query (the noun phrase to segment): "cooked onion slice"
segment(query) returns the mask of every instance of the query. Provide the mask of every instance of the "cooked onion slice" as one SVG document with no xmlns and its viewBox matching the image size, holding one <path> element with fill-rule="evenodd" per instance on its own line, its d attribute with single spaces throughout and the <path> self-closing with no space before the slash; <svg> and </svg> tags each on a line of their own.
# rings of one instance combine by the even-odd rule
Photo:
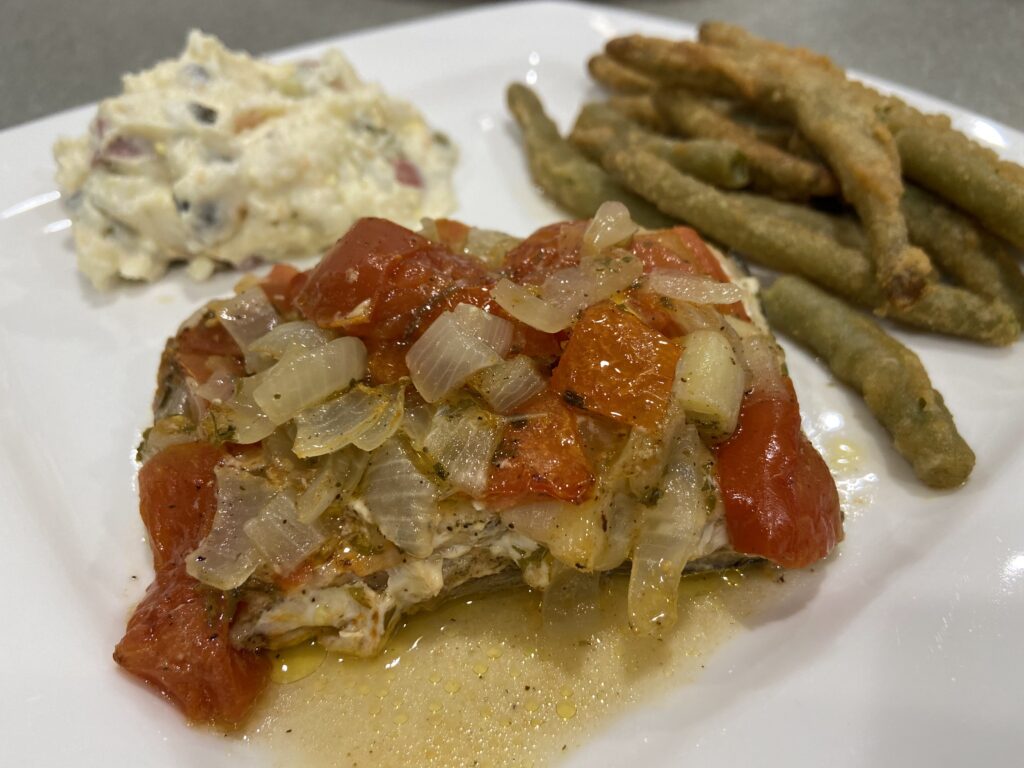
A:
<svg viewBox="0 0 1024 768">
<path fill-rule="evenodd" d="M 425 450 L 434 465 L 436 473 L 456 488 L 474 497 L 482 496 L 486 489 L 492 457 L 501 437 L 504 426 L 504 420 L 469 400 L 453 404 L 445 403 L 435 413 L 430 430 L 424 442 Z"/>
<path fill-rule="evenodd" d="M 316 473 L 296 503 L 299 520 L 304 523 L 310 524 L 316 521 L 331 504 L 338 500 L 343 501 L 349 497 L 361 479 L 369 460 L 369 454 L 350 446 L 322 458 Z"/>
<path fill-rule="evenodd" d="M 366 374 L 366 348 L 362 341 L 353 337 L 343 337 L 311 349 L 290 351 L 275 365 L 260 375 L 265 377 L 253 392 L 253 398 L 267 416 L 276 424 L 285 422 L 302 410 L 323 400 L 334 392 L 346 388 Z"/>
<path fill-rule="evenodd" d="M 607 201 L 598 208 L 582 237 L 581 255 L 584 259 L 595 256 L 612 247 L 628 242 L 639 227 L 632 220 L 628 208 L 619 201 Z"/>
<path fill-rule="evenodd" d="M 537 369 L 531 358 L 524 355 L 519 355 L 482 370 L 470 379 L 469 383 L 497 413 L 507 414 L 545 389 L 547 385 L 547 379 Z"/>
<path fill-rule="evenodd" d="M 704 489 L 707 478 L 704 467 L 713 465 L 711 454 L 701 443 L 695 427 L 682 423 L 671 437 L 668 465 L 660 484 L 660 494 L 653 505 L 645 507 L 633 554 L 627 604 L 630 623 L 633 628 L 644 634 L 658 636 L 676 622 L 679 583 L 684 565 L 697 551 L 702 533 L 710 511 Z"/>
<path fill-rule="evenodd" d="M 377 525 L 383 535 L 401 549 L 417 557 L 426 557 L 432 552 L 435 525 L 439 517 L 438 509 L 439 489 L 414 465 L 412 452 L 399 438 L 391 438 L 373 453 L 365 475 L 363 487 L 363 501 L 371 522 Z"/>
<path fill-rule="evenodd" d="M 241 586 L 263 560 L 262 555 L 245 534 L 244 525 L 256 517 L 277 491 L 266 479 L 229 465 L 215 468 L 217 507 L 210 532 L 195 550 L 186 557 L 186 570 L 192 577 L 217 589 L 228 590 Z"/>
<path fill-rule="evenodd" d="M 205 382 L 195 388 L 195 394 L 211 403 L 226 402 L 233 396 L 236 384 L 236 376 L 224 368 L 219 368 L 213 372 Z"/>
<path fill-rule="evenodd" d="M 460 304 L 454 311 L 443 313 L 412 346 L 405 357 L 413 383 L 420 394 L 427 402 L 436 402 L 463 383 L 477 371 L 499 362 L 511 346 L 513 325 L 507 321 L 471 305 Z"/>
<path fill-rule="evenodd" d="M 329 334 L 314 324 L 304 321 L 294 321 L 279 324 L 266 334 L 257 339 L 250 344 L 247 351 L 247 358 L 253 358 L 254 365 L 260 370 L 273 364 L 291 350 L 309 350 L 327 343 L 331 338 Z"/>
<path fill-rule="evenodd" d="M 765 334 L 756 334 L 743 339 L 741 345 L 745 365 L 750 375 L 750 385 L 752 389 L 768 395 L 782 391 L 784 387 L 782 370 L 780 360 L 781 355 L 777 346 L 772 338 Z"/>
<path fill-rule="evenodd" d="M 424 441 L 429 431 L 434 411 L 433 407 L 428 404 L 414 391 L 406 391 L 403 414 L 400 429 L 404 433 L 415 450 L 420 451 L 424 450 Z"/>
<path fill-rule="evenodd" d="M 216 313 L 221 323 L 246 355 L 248 367 L 249 345 L 269 332 L 279 323 L 279 316 L 261 288 L 255 286 L 234 297 L 217 305 Z"/>
<path fill-rule="evenodd" d="M 237 383 L 234 397 L 226 403 L 224 408 L 216 411 L 211 411 L 219 436 L 239 444 L 251 444 L 259 442 L 275 431 L 277 425 L 262 411 L 253 398 L 253 393 L 263 381 L 266 374 L 262 373 L 240 379 Z"/>
<path fill-rule="evenodd" d="M 344 394 L 327 402 L 300 412 L 295 418 L 296 434 L 293 450 L 298 457 L 305 458 L 331 453 L 353 443 L 363 450 L 373 450 L 398 429 L 401 419 L 404 401 L 404 386 L 368 387 L 360 383 Z"/>
<path fill-rule="evenodd" d="M 685 301 L 695 304 L 729 304 L 743 300 L 743 292 L 739 286 L 730 282 L 720 282 L 709 277 L 665 271 L 655 271 L 648 275 L 645 282 L 648 289 L 662 296 Z"/>
<path fill-rule="evenodd" d="M 404 410 L 404 384 L 392 384 L 379 387 L 384 406 L 376 412 L 375 418 L 353 440 L 353 444 L 358 448 L 364 451 L 373 451 L 381 445 L 398 430 L 401 424 Z"/>
<path fill-rule="evenodd" d="M 279 492 L 267 503 L 257 516 L 247 521 L 243 526 L 246 534 L 278 574 L 289 574 L 324 543 L 324 536 L 315 528 L 300 521 L 294 501 L 288 492 Z"/>
<path fill-rule="evenodd" d="M 549 303 L 574 316 L 584 309 L 627 289 L 643 275 L 643 266 L 640 260 L 631 253 L 620 249 L 612 249 L 603 254 L 581 261 L 579 265 L 554 272 L 544 282 L 541 288 L 541 296 Z"/>
<path fill-rule="evenodd" d="M 569 326 L 573 318 L 572 313 L 553 306 L 523 286 L 516 284 L 505 278 L 501 278 L 492 290 L 492 296 L 499 305 L 514 318 L 527 325 L 547 333 L 555 333 Z"/>
</svg>

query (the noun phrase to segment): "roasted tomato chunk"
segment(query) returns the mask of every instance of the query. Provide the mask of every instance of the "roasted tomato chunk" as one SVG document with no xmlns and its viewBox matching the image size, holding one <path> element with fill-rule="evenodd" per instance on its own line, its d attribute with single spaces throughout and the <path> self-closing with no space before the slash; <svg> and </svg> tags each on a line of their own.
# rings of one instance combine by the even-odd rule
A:
<svg viewBox="0 0 1024 768">
<path fill-rule="evenodd" d="M 786 377 L 784 391 L 768 395 L 755 391 L 744 399 L 737 428 L 732 437 L 717 448 L 717 471 L 725 507 L 727 527 L 731 543 L 737 551 L 762 556 L 788 568 L 805 567 L 826 556 L 842 537 L 842 519 L 836 487 L 827 467 L 801 430 L 799 408 L 791 381 Z"/>
<path fill-rule="evenodd" d="M 268 661 L 258 654 L 237 650 L 230 644 L 229 627 L 234 608 L 228 595 L 205 587 L 186 573 L 183 559 L 208 534 L 216 509 L 215 466 L 226 458 L 223 448 L 206 443 L 189 443 L 170 446 L 151 458 L 140 471 L 140 511 L 149 535 L 157 576 L 128 623 L 126 634 L 115 649 L 114 660 L 129 672 L 154 685 L 170 697 L 191 720 L 231 725 L 241 722 L 265 684 L 269 670 Z"/>
<path fill-rule="evenodd" d="M 215 467 L 226 458 L 226 452 L 220 447 L 206 442 L 195 442 L 169 446 L 152 457 L 141 469 L 139 475 L 140 512 L 148 533 L 155 569 L 159 571 L 170 563 L 176 562 L 198 546 L 211 527 L 216 508 L 216 486 Z"/>
<path fill-rule="evenodd" d="M 267 275 L 261 282 L 260 286 L 276 310 L 281 314 L 287 317 L 292 315 L 296 312 L 295 301 L 308 279 L 308 273 L 302 272 L 290 265 L 284 264 L 275 264 Z"/>
<path fill-rule="evenodd" d="M 216 368 L 223 368 L 237 375 L 245 373 L 241 349 L 216 317 L 206 317 L 201 319 L 195 325 L 180 330 L 174 340 L 175 359 L 185 374 L 203 384 Z"/>
<path fill-rule="evenodd" d="M 114 660 L 132 674 L 159 688 L 193 721 L 233 726 L 242 722 L 266 683 L 269 671 L 269 659 L 254 652 L 237 650 L 230 644 L 229 627 L 234 608 L 229 595 L 203 586 L 185 572 L 183 563 L 178 562 L 161 570 L 130 619 L 124 636 L 114 650 Z"/>
<path fill-rule="evenodd" d="M 680 353 L 680 348 L 633 315 L 607 301 L 587 309 L 571 330 L 571 335 L 551 379 L 551 388 L 568 404 L 624 424 L 652 428 L 660 422 L 668 407 L 675 369 Z"/>
<path fill-rule="evenodd" d="M 588 221 L 554 223 L 538 230 L 508 253 L 505 260 L 504 273 L 514 282 L 522 284 L 539 284 L 554 271 L 578 264 L 583 234 L 588 226 Z"/>
<path fill-rule="evenodd" d="M 311 272 L 308 280 L 296 298 L 296 304 L 305 317 L 323 327 L 342 329 L 347 334 L 384 339 L 410 339 L 425 330 L 424 319 L 436 305 L 443 303 L 462 288 L 484 284 L 487 276 L 483 267 L 470 258 L 454 255 L 444 248 L 396 224 L 381 219 L 365 218 L 358 221 Z"/>
<path fill-rule="evenodd" d="M 525 418 L 509 423 L 493 459 L 487 494 L 492 500 L 512 504 L 534 496 L 543 495 L 573 503 L 580 503 L 590 494 L 595 479 L 583 448 L 575 417 L 556 394 L 546 391 L 520 406 L 515 413 Z"/>
</svg>

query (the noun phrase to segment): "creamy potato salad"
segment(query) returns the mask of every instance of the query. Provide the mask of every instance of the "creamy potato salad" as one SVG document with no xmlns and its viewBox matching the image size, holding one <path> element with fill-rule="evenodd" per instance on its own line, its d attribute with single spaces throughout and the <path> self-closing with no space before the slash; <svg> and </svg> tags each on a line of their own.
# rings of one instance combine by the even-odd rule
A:
<svg viewBox="0 0 1024 768">
<path fill-rule="evenodd" d="M 97 288 L 109 288 L 120 278 L 151 281 L 162 276 L 171 262 L 188 262 L 188 274 L 203 280 L 220 264 L 245 267 L 264 262 L 314 254 L 332 244 L 357 218 L 374 214 L 406 225 L 452 212 L 454 205 L 451 176 L 457 154 L 444 135 L 432 129 L 414 106 L 388 96 L 376 85 L 363 83 L 339 50 L 329 50 L 321 60 L 271 64 L 225 48 L 217 38 L 193 31 L 180 58 L 124 78 L 124 93 L 102 102 L 86 136 L 60 139 L 54 147 L 58 181 L 71 212 L 79 268 Z"/>
</svg>

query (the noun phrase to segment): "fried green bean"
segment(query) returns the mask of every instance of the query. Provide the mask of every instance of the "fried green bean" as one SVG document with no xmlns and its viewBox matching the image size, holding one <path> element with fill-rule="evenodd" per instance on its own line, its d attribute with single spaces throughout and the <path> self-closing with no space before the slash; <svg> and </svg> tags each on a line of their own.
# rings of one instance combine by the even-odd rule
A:
<svg viewBox="0 0 1024 768">
<path fill-rule="evenodd" d="M 837 378 L 859 392 L 870 410 L 892 436 L 896 450 L 906 458 L 921 481 L 932 488 L 951 488 L 962 485 L 975 465 L 974 453 L 958 432 L 940 393 L 934 389 L 920 360 L 914 353 L 882 330 L 873 320 L 800 278 L 785 275 L 761 292 L 762 306 L 771 325 L 823 358 Z"/>
<path fill-rule="evenodd" d="M 592 78 L 601 85 L 614 92 L 628 94 L 640 94 L 649 92 L 656 87 L 656 82 L 646 75 L 620 63 L 605 54 L 599 54 L 592 57 L 588 62 L 588 70 Z"/>
<path fill-rule="evenodd" d="M 997 239 L 985 232 L 968 217 L 946 205 L 929 193 L 908 185 L 901 203 L 912 241 L 927 251 L 940 269 L 958 283 L 979 295 L 1002 301 L 1012 308 L 1019 321 L 1024 325 L 1024 276 L 1017 261 Z"/>
<path fill-rule="evenodd" d="M 616 183 L 608 174 L 560 135 L 555 125 L 545 113 L 537 96 L 526 86 L 515 84 L 508 87 L 507 98 L 509 107 L 522 132 L 530 169 L 535 182 L 557 203 L 577 217 L 591 217 L 602 203 L 609 200 L 619 201 L 626 205 L 635 221 L 646 227 L 659 228 L 672 225 L 672 221 L 647 202 Z"/>
<path fill-rule="evenodd" d="M 830 235 L 805 224 L 767 212 L 762 206 L 751 204 L 750 195 L 723 192 L 686 175 L 655 155 L 613 143 L 603 152 L 601 163 L 614 178 L 676 219 L 687 222 L 707 236 L 744 255 L 749 260 L 778 271 L 798 274 L 862 307 L 877 310 L 883 299 L 874 279 L 871 259 L 854 248 L 844 247 Z M 914 327 L 994 345 L 1008 345 L 1020 336 L 1020 326 L 1012 310 L 1002 302 L 985 299 L 967 290 L 937 283 L 928 283 L 917 302 L 908 307 L 885 306 L 885 316 Z"/>
<path fill-rule="evenodd" d="M 829 213 L 807 206 L 784 201 L 758 194 L 743 193 L 735 196 L 741 198 L 749 210 L 790 221 L 821 233 L 837 242 L 842 246 L 864 252 L 868 252 L 868 242 L 863 230 L 855 218 L 845 215 Z"/>
<path fill-rule="evenodd" d="M 750 162 L 756 186 L 788 199 L 804 199 L 814 196 L 834 195 L 838 190 L 835 179 L 829 170 L 822 164 L 795 156 L 759 137 L 755 130 L 736 122 L 721 112 L 709 106 L 700 98 L 682 89 L 662 89 L 655 92 L 653 97 L 655 106 L 676 132 L 682 135 L 729 141 L 741 149 Z"/>
<path fill-rule="evenodd" d="M 612 96 L 608 101 L 609 106 L 633 121 L 650 130 L 666 134 L 671 132 L 671 128 L 654 105 L 653 100 L 649 94 L 642 95 L 620 95 Z"/>
<path fill-rule="evenodd" d="M 903 191 L 897 145 L 871 105 L 851 92 L 841 71 L 802 56 L 801 52 L 783 53 L 784 47 L 771 44 L 771 51 L 760 48 L 736 48 L 687 42 L 672 42 L 636 36 L 609 41 L 606 50 L 612 57 L 666 82 L 680 82 L 692 88 L 695 81 L 714 92 L 743 98 L 755 104 L 783 111 L 822 156 L 837 177 L 844 196 L 856 210 L 869 237 L 877 278 L 886 299 L 892 307 L 907 307 L 919 298 L 934 273 L 925 252 L 911 245 L 899 204 Z"/>
<path fill-rule="evenodd" d="M 583 106 L 569 139 L 595 161 L 599 161 L 604 147 L 612 141 L 619 141 L 637 148 L 652 152 L 670 162 L 681 171 L 721 188 L 738 189 L 746 187 L 750 181 L 750 169 L 746 158 L 735 145 L 726 142 L 704 139 L 680 141 L 649 132 L 606 104 L 591 103 Z"/>
<path fill-rule="evenodd" d="M 884 97 L 878 108 L 881 118 L 894 135 L 905 175 L 917 183 L 973 215 L 990 230 L 1020 248 L 1024 248 L 1024 168 L 1000 159 L 996 154 L 952 128 L 948 118 L 940 115 L 926 115 L 892 97 Z"/>
</svg>

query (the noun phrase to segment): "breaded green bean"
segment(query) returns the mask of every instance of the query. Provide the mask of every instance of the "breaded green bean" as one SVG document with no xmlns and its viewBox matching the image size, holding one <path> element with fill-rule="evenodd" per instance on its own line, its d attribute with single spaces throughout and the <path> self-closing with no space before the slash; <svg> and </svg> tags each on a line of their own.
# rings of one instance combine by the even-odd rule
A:
<svg viewBox="0 0 1024 768">
<path fill-rule="evenodd" d="M 985 148 L 954 129 L 946 116 L 924 114 L 893 97 L 884 97 L 878 108 L 881 118 L 894 135 L 905 176 L 973 215 L 990 230 L 1020 248 L 1024 248 L 1024 168 L 1000 159 L 992 150 Z"/>
<path fill-rule="evenodd" d="M 866 236 L 856 219 L 850 216 L 829 213 L 807 206 L 779 200 L 763 195 L 744 193 L 735 195 L 741 197 L 748 209 L 790 221 L 826 235 L 845 247 L 866 253 L 869 247 Z"/>
<path fill-rule="evenodd" d="M 801 223 L 766 212 L 762 206 L 751 204 L 749 195 L 721 191 L 679 172 L 669 163 L 649 153 L 612 144 L 601 157 L 602 165 L 621 183 L 657 205 L 665 214 L 683 221 L 754 262 L 778 271 L 798 274 L 860 306 L 877 310 L 883 299 L 874 279 L 872 262 L 863 252 L 840 245 L 833 237 Z M 1002 302 L 988 300 L 960 288 L 929 282 L 916 303 L 908 307 L 885 307 L 885 316 L 914 327 L 994 345 L 1007 345 L 1020 337 L 1020 326 L 1012 310 Z"/>
<path fill-rule="evenodd" d="M 626 205 L 635 221 L 645 227 L 656 228 L 671 226 L 672 221 L 647 202 L 625 189 L 559 134 L 556 126 L 545 113 L 537 96 L 526 86 L 515 84 L 508 87 L 507 95 L 508 105 L 522 132 L 530 169 L 535 182 L 557 203 L 576 216 L 585 218 L 592 216 L 603 202 L 611 200 L 619 201 Z"/>
<path fill-rule="evenodd" d="M 911 245 L 899 205 L 903 189 L 896 143 L 869 103 L 853 94 L 839 70 L 808 60 L 800 52 L 782 53 L 783 47 L 772 44 L 771 50 L 740 48 L 685 42 L 671 42 L 638 36 L 610 40 L 606 50 L 612 57 L 663 81 L 680 82 L 690 87 L 696 82 L 712 92 L 741 97 L 763 107 L 782 110 L 823 157 L 837 177 L 845 198 L 855 207 L 870 240 L 876 273 L 885 298 L 894 307 L 906 307 L 918 299 L 934 273 L 925 252 Z"/>
<path fill-rule="evenodd" d="M 682 89 L 662 89 L 655 92 L 653 97 L 655 106 L 676 132 L 682 135 L 715 139 L 732 142 L 741 149 L 750 162 L 756 185 L 781 197 L 792 199 L 804 199 L 814 196 L 835 195 L 838 190 L 835 178 L 825 165 L 795 156 L 761 139 L 754 130 L 738 123 L 708 105 L 700 98 Z"/>
<path fill-rule="evenodd" d="M 1024 325 L 1024 276 L 1017 261 L 1000 241 L 984 231 L 970 218 L 948 206 L 931 194 L 912 186 L 907 186 L 902 202 L 902 207 L 912 241 L 927 251 L 940 269 L 958 283 L 981 296 L 1000 300 L 1012 308 L 1019 321 Z"/>
<path fill-rule="evenodd" d="M 599 161 L 605 145 L 617 141 L 654 153 L 670 162 L 682 171 L 718 187 L 729 189 L 745 188 L 750 183 L 750 169 L 746 158 L 734 144 L 706 139 L 680 141 L 649 132 L 606 104 L 591 103 L 583 106 L 569 139 L 595 161 Z"/>
<path fill-rule="evenodd" d="M 640 94 L 649 92 L 656 87 L 656 82 L 645 74 L 621 64 L 605 54 L 599 54 L 592 57 L 588 62 L 588 71 L 593 79 L 606 88 L 614 92 L 628 94 Z"/>
<path fill-rule="evenodd" d="M 784 275 L 761 293 L 762 305 L 771 325 L 823 358 L 837 378 L 858 391 L 871 411 L 892 436 L 896 450 L 908 460 L 920 480 L 932 488 L 951 488 L 962 485 L 975 465 L 975 454 L 960 435 L 940 393 L 934 389 L 920 360 L 914 353 L 882 330 L 874 321 L 800 278 Z"/>
<path fill-rule="evenodd" d="M 666 134 L 671 132 L 671 128 L 654 105 L 650 93 L 641 95 L 616 95 L 609 98 L 608 103 L 611 107 L 633 121 L 650 130 Z"/>
</svg>

